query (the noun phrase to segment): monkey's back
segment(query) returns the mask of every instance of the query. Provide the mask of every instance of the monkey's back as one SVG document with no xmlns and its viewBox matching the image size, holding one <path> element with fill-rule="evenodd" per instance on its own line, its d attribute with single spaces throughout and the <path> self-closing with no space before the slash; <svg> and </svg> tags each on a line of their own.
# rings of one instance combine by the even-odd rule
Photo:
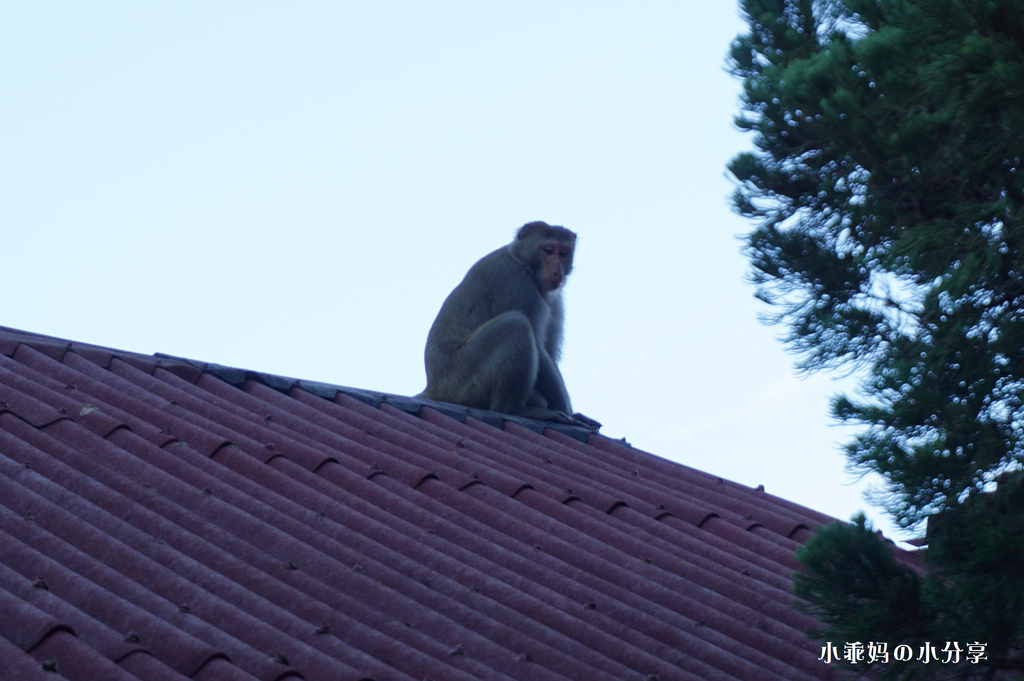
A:
<svg viewBox="0 0 1024 681">
<path fill-rule="evenodd" d="M 463 279 L 446 298 L 429 332 L 427 342 L 427 360 L 430 364 L 430 347 L 435 346 L 444 353 L 454 352 L 484 323 L 506 312 L 515 311 L 523 312 L 535 325 L 542 310 L 547 304 L 537 287 L 530 272 L 512 258 L 505 246 L 485 256 L 472 266 Z M 514 285 L 507 285 L 512 280 Z"/>
</svg>

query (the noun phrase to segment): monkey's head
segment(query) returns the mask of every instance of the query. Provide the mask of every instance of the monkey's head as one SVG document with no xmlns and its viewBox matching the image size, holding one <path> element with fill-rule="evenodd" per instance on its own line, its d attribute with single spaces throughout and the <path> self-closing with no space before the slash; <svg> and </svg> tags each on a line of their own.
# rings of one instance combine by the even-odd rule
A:
<svg viewBox="0 0 1024 681">
<path fill-rule="evenodd" d="M 527 223 L 519 230 L 515 240 L 509 247 L 513 259 L 520 263 L 531 272 L 542 294 L 546 295 L 555 291 L 563 285 L 572 268 L 576 234 L 562 226 L 553 226 L 541 221 Z"/>
</svg>

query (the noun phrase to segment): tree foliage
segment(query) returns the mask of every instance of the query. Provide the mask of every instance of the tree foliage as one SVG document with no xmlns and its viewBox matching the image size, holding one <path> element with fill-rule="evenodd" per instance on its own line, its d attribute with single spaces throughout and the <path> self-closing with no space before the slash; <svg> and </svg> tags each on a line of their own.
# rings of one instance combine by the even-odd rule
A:
<svg viewBox="0 0 1024 681">
<path fill-rule="evenodd" d="M 813 634 L 840 647 L 846 642 L 886 642 L 890 655 L 899 644 L 909 646 L 911 657 L 903 661 L 892 658 L 879 665 L 877 679 L 974 678 L 1020 678 L 1024 665 L 1020 650 L 1024 599 L 1024 487 L 1024 477 L 1020 472 L 1003 477 L 995 493 L 971 496 L 955 510 L 945 510 L 930 518 L 928 534 L 928 570 L 923 570 L 896 559 L 892 545 L 873 532 L 862 514 L 851 524 L 838 522 L 824 528 L 797 553 L 805 569 L 794 576 L 794 591 L 826 626 Z M 950 642 L 956 643 L 962 651 L 956 666 L 920 661 L 923 646 L 933 645 L 940 651 Z M 972 641 L 985 643 L 985 659 L 968 663 L 966 652 Z"/>
<path fill-rule="evenodd" d="M 1024 232 L 1024 3 L 951 0 L 814 2 L 810 0 L 744 0 L 751 31 L 733 44 L 733 71 L 745 80 L 745 107 L 737 125 L 755 132 L 758 152 L 739 154 L 729 168 L 741 183 L 734 198 L 737 210 L 759 222 L 747 243 L 761 297 L 780 307 L 779 319 L 789 324 L 789 340 L 809 369 L 855 363 L 870 369 L 864 402 L 841 398 L 834 407 L 838 417 L 871 426 L 848 450 L 854 463 L 885 475 L 899 495 L 898 517 L 908 526 L 985 485 L 1001 468 L 1024 457 L 1024 279 L 1021 260 Z"/>
<path fill-rule="evenodd" d="M 805 370 L 856 366 L 865 377 L 858 395 L 837 397 L 832 408 L 839 419 L 864 426 L 846 450 L 853 468 L 881 473 L 887 483 L 889 507 L 900 524 L 913 528 L 937 513 L 961 533 L 989 532 L 992 528 L 969 525 L 982 517 L 961 511 L 1024 462 L 1024 2 L 1020 0 L 740 0 L 750 30 L 732 44 L 730 68 L 744 83 L 743 110 L 736 125 L 755 134 L 756 151 L 739 154 L 728 167 L 738 181 L 734 207 L 757 224 L 746 245 L 759 297 L 771 304 Z M 946 583 L 964 585 L 977 566 L 971 562 Z M 1014 646 L 1024 651 L 1018 615 Z M 929 549 L 933 562 L 946 554 Z"/>
</svg>

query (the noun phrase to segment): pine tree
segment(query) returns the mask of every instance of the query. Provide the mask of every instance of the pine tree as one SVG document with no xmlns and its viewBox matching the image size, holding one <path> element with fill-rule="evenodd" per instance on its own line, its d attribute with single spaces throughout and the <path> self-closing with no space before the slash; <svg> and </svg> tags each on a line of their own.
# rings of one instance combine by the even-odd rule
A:
<svg viewBox="0 0 1024 681">
<path fill-rule="evenodd" d="M 852 368 L 864 376 L 859 395 L 838 397 L 832 407 L 839 420 L 864 426 L 845 450 L 853 469 L 881 473 L 887 484 L 886 504 L 901 526 L 918 529 L 929 519 L 925 577 L 883 557 L 863 522 L 828 529 L 801 553 L 806 569 L 795 585 L 830 625 L 821 636 L 863 636 L 868 623 L 893 642 L 988 640 L 988 661 L 955 668 L 964 675 L 1024 667 L 1024 524 L 1024 484 L 1019 474 L 1024 457 L 1024 0 L 740 0 L 750 30 L 733 42 L 730 69 L 744 82 L 744 102 L 737 126 L 755 134 L 756 151 L 738 155 L 728 167 L 738 181 L 734 207 L 757 224 L 746 243 L 758 296 L 773 306 L 772 320 L 788 327 L 787 341 L 805 370 Z M 888 666 L 891 678 L 945 678 L 954 668 L 913 664 Z M 856 591 L 874 578 L 882 596 L 868 597 Z"/>
</svg>

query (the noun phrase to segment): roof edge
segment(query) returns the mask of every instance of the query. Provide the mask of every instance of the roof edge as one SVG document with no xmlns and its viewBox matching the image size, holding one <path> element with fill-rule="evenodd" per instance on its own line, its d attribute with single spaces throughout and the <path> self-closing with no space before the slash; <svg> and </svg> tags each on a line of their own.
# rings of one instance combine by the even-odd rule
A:
<svg viewBox="0 0 1024 681">
<path fill-rule="evenodd" d="M 115 357 L 141 364 L 167 369 L 195 382 L 202 373 L 210 374 L 234 386 L 238 386 L 249 380 L 256 381 L 282 393 L 297 388 L 332 401 L 340 393 L 374 407 L 386 404 L 416 416 L 425 405 L 463 423 L 469 416 L 500 429 L 508 422 L 513 422 L 537 433 L 552 429 L 584 443 L 590 435 L 600 434 L 593 430 L 580 426 L 530 418 L 412 396 L 404 396 L 285 376 L 197 360 L 160 352 L 151 355 L 69 340 L 57 337 L 0 326 L 0 353 L 9 355 L 22 343 L 36 347 L 45 346 L 47 353 L 74 351 L 94 361 L 100 356 Z"/>
</svg>

